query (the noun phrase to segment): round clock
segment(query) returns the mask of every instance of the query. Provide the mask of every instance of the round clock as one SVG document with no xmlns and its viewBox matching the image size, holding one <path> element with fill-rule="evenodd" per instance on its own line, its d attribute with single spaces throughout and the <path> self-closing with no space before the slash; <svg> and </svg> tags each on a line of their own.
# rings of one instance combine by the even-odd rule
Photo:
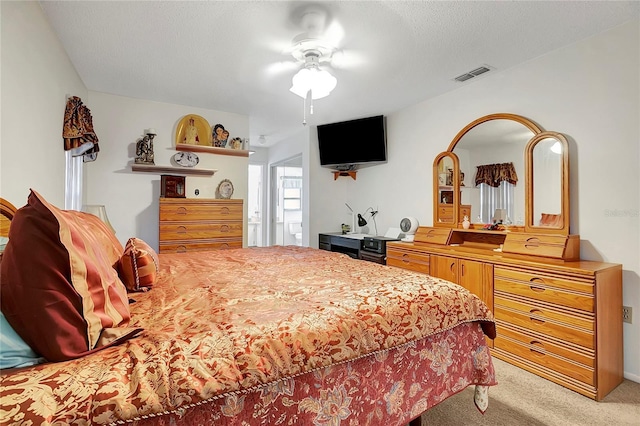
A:
<svg viewBox="0 0 640 426">
<path fill-rule="evenodd" d="M 233 185 L 231 181 L 227 179 L 223 179 L 219 184 L 216 190 L 216 192 L 219 196 L 220 198 L 225 199 L 230 199 L 233 193 L 234 189 Z"/>
<path fill-rule="evenodd" d="M 400 227 L 401 231 L 405 234 L 405 238 L 401 239 L 404 241 L 413 241 L 413 237 L 419 225 L 417 219 L 413 217 L 404 217 L 400 222 Z"/>
<path fill-rule="evenodd" d="M 185 167 L 192 167 L 196 166 L 199 162 L 199 158 L 196 153 L 190 152 L 177 152 L 173 157 L 174 161 L 179 165 Z"/>
</svg>

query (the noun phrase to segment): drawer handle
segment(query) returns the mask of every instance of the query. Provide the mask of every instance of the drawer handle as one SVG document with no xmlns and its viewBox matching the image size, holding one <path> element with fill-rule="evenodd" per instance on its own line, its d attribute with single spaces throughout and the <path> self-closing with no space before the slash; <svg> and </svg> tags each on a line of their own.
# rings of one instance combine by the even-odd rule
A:
<svg viewBox="0 0 640 426">
<path fill-rule="evenodd" d="M 187 213 L 187 209 L 184 207 L 178 207 L 176 213 L 177 214 L 182 215 L 186 215 Z"/>
<path fill-rule="evenodd" d="M 408 254 L 403 254 L 402 257 L 402 261 L 405 263 L 410 263 L 409 256 Z"/>
<path fill-rule="evenodd" d="M 540 325 L 544 324 L 546 321 L 542 319 L 539 318 L 529 317 L 532 323 Z M 542 311 L 539 309 L 533 309 L 528 312 L 532 313 L 534 315 L 538 314 L 539 315 L 543 315 Z"/>
<path fill-rule="evenodd" d="M 227 207 L 222 207 L 221 210 L 221 214 L 224 215 L 229 215 L 230 213 L 230 209 Z"/>
<path fill-rule="evenodd" d="M 534 354 L 542 356 L 546 355 L 546 351 L 542 342 L 536 341 L 531 341 L 530 344 L 531 345 L 529 349 Z"/>
<path fill-rule="evenodd" d="M 450 270 L 455 276 L 455 269 L 454 271 L 455 263 L 456 262 L 452 262 L 450 265 Z"/>
<path fill-rule="evenodd" d="M 530 289 L 535 292 L 543 292 L 546 290 L 545 288 L 540 286 L 534 285 L 536 283 L 540 283 L 544 284 L 544 280 L 543 280 L 540 278 L 532 278 L 531 280 L 530 278 L 530 283 L 532 283 L 532 285 L 530 285 Z"/>
<path fill-rule="evenodd" d="M 186 246 L 180 245 L 182 246 L 178 246 L 176 252 L 179 253 L 183 253 L 187 252 L 187 250 Z"/>
<path fill-rule="evenodd" d="M 230 247 L 228 243 L 223 243 L 220 245 L 220 249 L 229 249 Z"/>
<path fill-rule="evenodd" d="M 528 249 L 535 249 L 539 248 L 540 242 L 541 241 L 537 238 L 533 237 L 532 238 L 528 238 L 525 242 L 524 247 Z"/>
<path fill-rule="evenodd" d="M 431 230 L 427 232 L 426 237 L 428 238 L 435 237 L 435 231 L 433 230 Z"/>
<path fill-rule="evenodd" d="M 230 227 L 227 225 L 221 225 L 220 228 L 220 232 L 222 232 L 226 233 L 230 231 Z"/>
<path fill-rule="evenodd" d="M 180 234 L 186 234 L 187 232 L 187 228 L 184 226 L 179 226 L 177 229 L 177 233 Z"/>
</svg>

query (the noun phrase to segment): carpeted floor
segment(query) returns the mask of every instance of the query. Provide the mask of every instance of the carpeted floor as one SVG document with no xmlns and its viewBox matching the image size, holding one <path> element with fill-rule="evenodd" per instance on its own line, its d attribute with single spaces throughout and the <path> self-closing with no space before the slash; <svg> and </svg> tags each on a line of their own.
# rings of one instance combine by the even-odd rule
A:
<svg viewBox="0 0 640 426">
<path fill-rule="evenodd" d="M 498 385 L 489 389 L 489 407 L 483 416 L 473 404 L 473 386 L 451 397 L 422 415 L 422 426 L 454 426 L 477 425 L 508 426 L 537 426 L 541 425 L 566 426 L 614 426 L 631 425 L 640 426 L 640 383 L 626 380 L 602 400 L 598 402 L 497 359 L 493 357 Z"/>
</svg>

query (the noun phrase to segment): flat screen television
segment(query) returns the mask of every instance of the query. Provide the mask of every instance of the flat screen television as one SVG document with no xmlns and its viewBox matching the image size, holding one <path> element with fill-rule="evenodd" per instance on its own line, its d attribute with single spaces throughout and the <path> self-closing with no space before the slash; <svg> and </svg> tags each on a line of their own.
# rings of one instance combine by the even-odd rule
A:
<svg viewBox="0 0 640 426">
<path fill-rule="evenodd" d="M 354 170 L 360 167 L 370 166 L 387 162 L 386 130 L 385 117 L 383 115 L 322 125 L 317 125 L 317 131 L 321 166 L 338 170 Z"/>
</svg>

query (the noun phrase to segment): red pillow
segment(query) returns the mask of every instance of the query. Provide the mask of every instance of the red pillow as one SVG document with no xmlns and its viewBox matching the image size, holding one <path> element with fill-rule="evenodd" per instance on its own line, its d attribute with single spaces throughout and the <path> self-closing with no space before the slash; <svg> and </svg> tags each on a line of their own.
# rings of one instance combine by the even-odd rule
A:
<svg viewBox="0 0 640 426">
<path fill-rule="evenodd" d="M 82 356 L 132 337 L 141 330 L 127 327 L 130 317 L 127 293 L 114 268 L 122 251 L 122 247 L 113 234 L 100 219 L 87 213 L 60 210 L 47 202 L 42 196 L 32 190 L 27 205 L 17 211 L 12 221 L 8 243 L 1 264 L 0 304 L 7 321 L 34 351 L 51 361 L 61 361 Z"/>
<path fill-rule="evenodd" d="M 121 279 L 126 287 L 130 291 L 146 291 L 152 287 L 156 282 L 159 269 L 159 262 L 157 254 L 144 240 L 133 237 L 128 240 L 123 254 L 120 259 L 118 265 L 118 271 Z"/>
</svg>

